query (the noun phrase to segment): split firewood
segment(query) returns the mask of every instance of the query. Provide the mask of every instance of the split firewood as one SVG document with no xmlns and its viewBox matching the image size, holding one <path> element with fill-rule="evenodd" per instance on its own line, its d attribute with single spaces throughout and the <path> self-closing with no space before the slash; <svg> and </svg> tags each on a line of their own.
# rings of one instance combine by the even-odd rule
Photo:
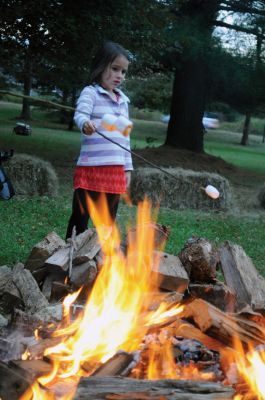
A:
<svg viewBox="0 0 265 400">
<path fill-rule="evenodd" d="M 5 265 L 0 267 L 0 297 L 3 294 L 7 286 L 11 281 L 12 283 L 12 269 Z"/>
<path fill-rule="evenodd" d="M 54 281 L 52 282 L 51 293 L 51 298 L 50 298 L 52 302 L 57 301 L 61 301 L 69 294 L 73 292 L 72 288 L 67 284 L 66 284 L 62 282 Z"/>
<path fill-rule="evenodd" d="M 0 361 L 0 399 L 5 400 L 15 400 L 20 398 L 20 397 L 26 390 L 30 385 L 31 381 L 26 378 L 25 374 L 17 372 L 15 369 Z"/>
<path fill-rule="evenodd" d="M 13 282 L 21 294 L 23 301 L 25 305 L 26 309 L 32 313 L 39 311 L 43 308 L 48 306 L 48 302 L 40 290 L 38 285 L 34 278 L 29 270 L 25 269 L 23 263 L 17 263 L 13 269 Z"/>
<path fill-rule="evenodd" d="M 8 325 L 10 321 L 9 322 L 8 316 L 6 319 L 6 316 L 5 316 L 0 313 L 0 330 Z"/>
<path fill-rule="evenodd" d="M 64 271 L 60 270 L 51 270 L 47 275 L 43 283 L 42 290 L 42 292 L 48 301 L 50 301 L 51 300 L 53 284 L 56 281 L 60 282 L 64 282 L 66 277 L 66 273 Z"/>
<path fill-rule="evenodd" d="M 178 255 L 188 274 L 191 282 L 198 282 L 207 283 L 214 282 L 216 278 L 216 270 L 219 259 L 218 253 L 211 243 L 207 240 L 203 238 L 193 237 L 186 242 L 183 248 Z"/>
<path fill-rule="evenodd" d="M 49 269 L 60 269 L 64 271 L 68 271 L 70 264 L 70 256 L 72 250 L 73 252 L 72 257 L 72 265 L 78 265 L 86 262 L 93 259 L 99 251 L 101 247 L 98 241 L 98 237 L 96 231 L 91 229 L 89 229 L 84 232 L 76 237 L 73 243 L 68 243 L 65 248 L 60 248 L 51 255 L 45 262 Z M 70 246 L 74 245 L 74 249 Z M 72 276 L 72 270 L 71 273 Z"/>
<path fill-rule="evenodd" d="M 7 314 L 13 314 L 14 308 L 23 306 L 23 300 L 19 290 L 18 289 L 13 282 L 14 281 L 12 281 L 7 284 L 4 292 L 1 298 L 1 309 Z"/>
<path fill-rule="evenodd" d="M 82 249 L 82 247 L 86 246 L 86 245 L 94 235 L 96 231 L 96 229 L 94 228 L 90 228 L 88 229 L 76 236 L 75 241 L 76 252 Z"/>
<path fill-rule="evenodd" d="M 89 399 L 98 400 L 117 399 L 121 400 L 130 399 L 159 400 L 157 399 L 172 400 L 219 400 L 221 399 L 232 400 L 234 392 L 232 388 L 218 383 L 198 381 L 176 380 L 172 379 L 156 380 L 143 380 L 119 377 L 90 377 L 86 378 L 81 378 L 73 400 Z"/>
<path fill-rule="evenodd" d="M 35 270 L 32 270 L 32 274 L 35 280 L 40 284 L 44 281 L 48 273 L 48 268 L 46 265 Z"/>
<path fill-rule="evenodd" d="M 191 283 L 189 286 L 189 291 L 192 296 L 196 298 L 200 298 L 212 304 L 216 307 L 223 311 L 231 312 L 235 312 L 235 295 L 233 291 L 227 286 L 219 281 L 215 281 L 217 282 L 213 284 Z"/>
<path fill-rule="evenodd" d="M 126 372 L 125 371 L 129 373 L 130 372 L 128 368 L 132 363 L 132 368 L 134 367 L 136 363 L 134 359 L 134 354 L 132 353 L 123 352 L 119 352 L 112 357 L 106 362 L 96 369 L 91 376 L 103 377 L 108 376 L 118 376 L 122 375 Z M 82 365 L 82 369 L 89 373 L 91 372 L 91 367 L 89 363 L 90 362 L 84 362 Z"/>
<path fill-rule="evenodd" d="M 52 304 L 37 311 L 34 314 L 17 309 L 15 309 L 12 324 L 13 328 L 25 332 L 26 335 L 33 335 L 35 330 L 40 328 L 41 326 L 49 331 L 48 326 L 52 327 L 53 325 L 57 326 L 61 322 L 62 318 L 62 304 L 61 303 L 57 304 Z"/>
<path fill-rule="evenodd" d="M 16 372 L 26 377 L 28 380 L 32 381 L 37 377 L 48 374 L 52 369 L 52 365 L 45 361 L 41 360 L 13 360 L 9 362 L 9 367 L 10 367 Z"/>
<path fill-rule="evenodd" d="M 38 342 L 34 344 L 27 347 L 27 351 L 29 360 L 40 360 L 43 358 L 45 350 L 51 347 L 53 347 L 60 343 L 62 341 L 62 337 L 54 337 L 50 338 L 46 338 L 38 340 Z M 25 365 L 25 369 L 27 369 L 27 363 L 23 364 L 23 362 L 22 361 L 20 366 L 24 368 L 24 364 Z M 28 365 L 32 365 L 29 362 Z"/>
<path fill-rule="evenodd" d="M 246 254 L 242 247 L 232 243 L 227 240 L 219 250 L 221 266 L 226 284 L 235 292 L 237 309 L 243 308 L 247 303 L 255 310 L 265 310 L 265 280 L 258 272 L 252 262 L 252 261 Z"/>
<path fill-rule="evenodd" d="M 65 247 L 59 249 L 48 258 L 45 261 L 45 265 L 51 270 L 56 270 L 56 268 L 60 270 L 66 271 L 69 269 L 70 251 L 70 246 L 68 245 L 69 246 Z"/>
<path fill-rule="evenodd" d="M 80 265 L 74 265 L 72 270 L 72 274 L 71 275 L 70 280 L 74 287 L 77 288 L 81 287 L 83 285 L 88 286 L 92 284 L 96 278 L 97 274 L 97 268 L 96 264 L 94 260 L 89 260 L 84 263 Z"/>
<path fill-rule="evenodd" d="M 152 267 L 153 274 L 157 275 L 158 280 L 160 288 L 171 291 L 176 291 L 182 294 L 187 288 L 189 283 L 189 279 L 187 273 L 180 260 L 177 256 L 172 255 L 165 253 L 156 251 L 155 253 L 160 260 L 158 267 Z"/>
<path fill-rule="evenodd" d="M 95 230 L 93 231 L 91 235 L 91 230 L 88 230 L 88 234 L 87 241 L 78 249 L 74 252 L 73 259 L 73 265 L 79 265 L 92 260 L 97 254 L 100 250 L 101 246 L 99 242 L 98 236 Z"/>
<path fill-rule="evenodd" d="M 45 260 L 49 257 L 60 247 L 65 247 L 66 245 L 65 241 L 58 236 L 55 232 L 50 232 L 43 240 L 34 246 L 25 264 L 26 268 L 32 271 L 37 269 L 41 267 L 45 264 Z"/>
<path fill-rule="evenodd" d="M 201 299 L 195 299 L 186 303 L 182 311 L 178 316 L 193 322 L 201 331 L 225 344 L 229 346 L 233 345 L 234 338 L 238 338 L 244 345 L 248 345 L 251 343 L 255 346 L 264 343 L 265 339 L 265 329 L 253 321 L 247 319 L 239 316 L 236 314 L 231 314 L 225 313 Z"/>
</svg>

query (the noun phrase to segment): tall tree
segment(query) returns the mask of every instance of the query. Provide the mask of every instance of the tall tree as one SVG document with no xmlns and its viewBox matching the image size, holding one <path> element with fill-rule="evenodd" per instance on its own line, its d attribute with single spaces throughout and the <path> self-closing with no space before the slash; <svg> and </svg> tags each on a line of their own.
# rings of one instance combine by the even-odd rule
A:
<svg viewBox="0 0 265 400">
<path fill-rule="evenodd" d="M 203 133 L 202 118 L 205 106 L 207 91 L 207 83 L 209 70 L 208 65 L 211 59 L 212 51 L 216 43 L 212 35 L 215 26 L 221 26 L 232 29 L 249 33 L 258 33 L 254 27 L 230 23 L 218 18 L 220 11 L 236 13 L 251 13 L 257 15 L 265 15 L 265 6 L 263 1 L 237 0 L 178 0 L 176 8 L 170 1 L 173 11 L 177 20 L 177 27 L 175 31 L 180 51 L 180 56 L 176 68 L 171 107 L 171 117 L 169 122 L 166 140 L 166 144 L 199 152 L 203 152 Z"/>
<path fill-rule="evenodd" d="M 19 81 L 23 83 L 23 94 L 30 95 L 33 83 L 39 75 L 41 69 L 47 68 L 44 61 L 49 54 L 57 49 L 59 45 L 56 35 L 52 35 L 52 24 L 56 24 L 56 18 L 61 5 L 60 0 L 40 0 L 36 2 L 33 0 L 1 0 L 0 5 L 0 14 L 1 18 L 0 29 L 0 37 L 2 66 Z M 30 108 L 28 100 L 24 99 L 20 117 L 26 120 L 30 120 Z"/>
</svg>

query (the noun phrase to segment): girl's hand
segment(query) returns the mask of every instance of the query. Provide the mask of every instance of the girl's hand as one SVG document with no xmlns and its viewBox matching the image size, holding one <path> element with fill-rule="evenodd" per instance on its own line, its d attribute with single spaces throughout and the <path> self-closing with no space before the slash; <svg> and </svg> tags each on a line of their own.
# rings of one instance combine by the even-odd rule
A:
<svg viewBox="0 0 265 400">
<path fill-rule="evenodd" d="M 95 132 L 96 128 L 93 122 L 89 121 L 88 121 L 84 123 L 82 130 L 84 134 L 89 135 L 90 135 Z"/>
<path fill-rule="evenodd" d="M 126 189 L 128 190 L 130 186 L 131 180 L 131 171 L 127 171 L 125 172 L 126 178 Z"/>
</svg>

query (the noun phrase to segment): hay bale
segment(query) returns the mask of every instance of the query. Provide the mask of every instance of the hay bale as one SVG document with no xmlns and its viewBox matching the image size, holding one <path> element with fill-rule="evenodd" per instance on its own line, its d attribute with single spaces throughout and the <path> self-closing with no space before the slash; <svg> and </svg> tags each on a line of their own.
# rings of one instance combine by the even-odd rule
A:
<svg viewBox="0 0 265 400">
<path fill-rule="evenodd" d="M 190 170 L 186 170 L 179 168 L 165 168 L 169 173 L 173 174 L 175 178 L 171 177 L 160 171 L 154 168 L 138 168 L 132 173 L 131 194 L 132 201 L 134 205 L 143 200 L 145 195 L 149 198 L 154 205 L 175 209 L 186 209 L 184 208 L 211 210 L 227 210 L 232 204 L 232 197 L 229 182 L 223 177 L 217 174 L 202 172 L 197 172 Z M 209 184 L 214 186 L 220 191 L 220 197 L 215 200 L 210 199 L 202 188 L 205 188 Z"/>
<path fill-rule="evenodd" d="M 7 174 L 13 184 L 16 195 L 41 195 L 53 196 L 57 195 L 59 183 L 58 178 L 51 164 L 37 157 L 25 154 L 15 154 L 8 162 L 5 167 Z"/>
<path fill-rule="evenodd" d="M 260 203 L 260 204 L 264 209 L 265 207 L 265 183 L 260 189 L 258 195 L 258 199 Z"/>
</svg>

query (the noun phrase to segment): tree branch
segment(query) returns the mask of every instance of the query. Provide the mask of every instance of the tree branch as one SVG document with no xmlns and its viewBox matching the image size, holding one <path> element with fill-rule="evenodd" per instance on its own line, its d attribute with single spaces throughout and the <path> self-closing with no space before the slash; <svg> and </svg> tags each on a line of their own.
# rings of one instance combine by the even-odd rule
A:
<svg viewBox="0 0 265 400">
<path fill-rule="evenodd" d="M 263 33 L 259 33 L 257 29 L 253 29 L 245 27 L 238 25 L 230 24 L 222 21 L 216 20 L 214 22 L 215 27 L 216 26 L 225 27 L 225 28 L 234 30 L 247 33 L 248 34 L 252 34 L 262 39 L 265 39 L 265 35 Z"/>
<path fill-rule="evenodd" d="M 254 14 L 258 15 L 265 16 L 265 9 L 261 9 L 254 7 L 250 7 L 243 4 L 242 3 L 242 2 L 227 0 L 223 0 L 219 8 L 219 10 L 230 11 L 244 13 Z"/>
</svg>

